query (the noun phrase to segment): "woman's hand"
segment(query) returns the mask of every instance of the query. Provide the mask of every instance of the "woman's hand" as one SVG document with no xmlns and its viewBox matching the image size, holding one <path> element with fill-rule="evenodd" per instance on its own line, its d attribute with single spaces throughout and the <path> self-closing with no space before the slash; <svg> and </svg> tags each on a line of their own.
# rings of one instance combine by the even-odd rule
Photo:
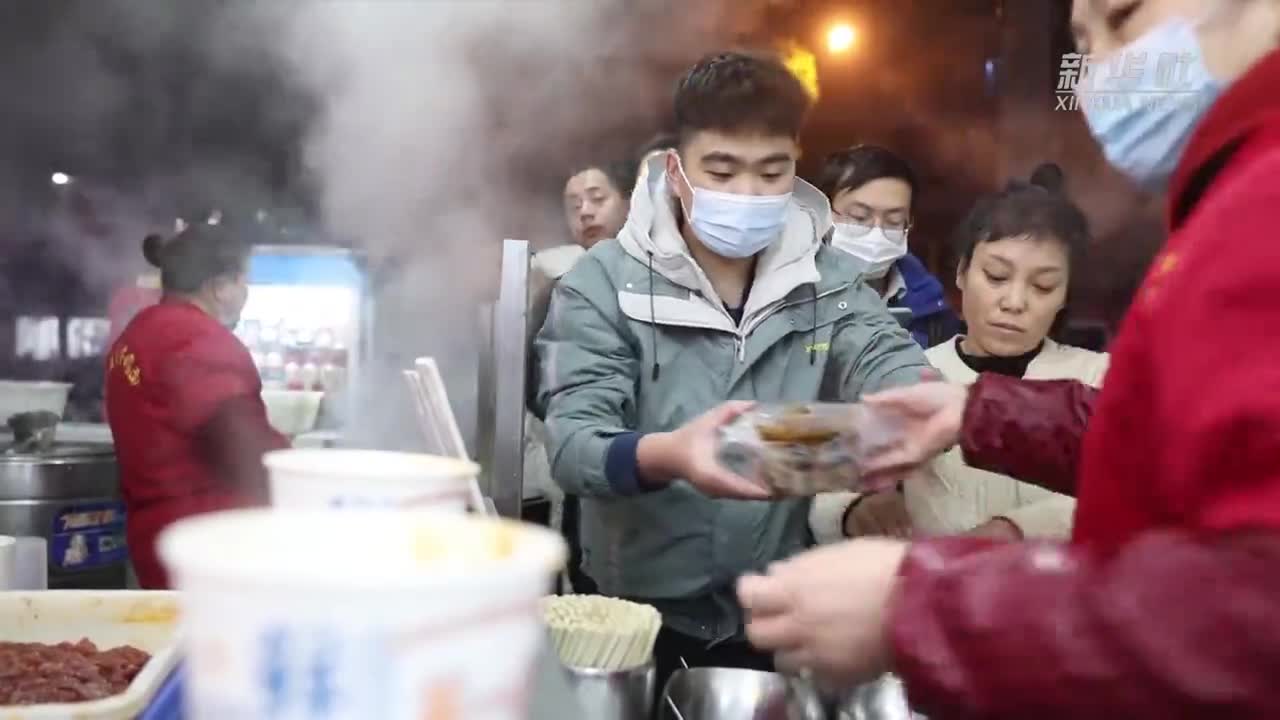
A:
<svg viewBox="0 0 1280 720">
<path fill-rule="evenodd" d="M 760 649 L 774 652 L 780 668 L 786 670 L 808 669 L 821 679 L 838 684 L 853 684 L 869 680 L 890 669 L 890 654 L 885 635 L 887 614 L 900 564 L 908 549 L 907 543 L 880 539 L 853 540 L 816 549 L 771 566 L 766 576 L 745 576 L 738 583 L 738 596 L 748 615 L 747 632 L 750 641 Z"/>
<path fill-rule="evenodd" d="M 868 408 L 884 412 L 899 424 L 899 440 L 885 445 L 863 460 L 864 481 L 872 488 L 892 487 L 904 481 L 913 472 L 959 441 L 968 390 L 963 386 L 942 382 L 925 382 L 913 386 L 889 390 L 865 397 L 862 401 Z"/>
<path fill-rule="evenodd" d="M 844 519 L 843 530 L 846 537 L 885 537 L 903 539 L 909 539 L 912 533 L 911 522 L 902 493 L 896 490 L 890 490 L 862 496 L 847 512 Z"/>
</svg>

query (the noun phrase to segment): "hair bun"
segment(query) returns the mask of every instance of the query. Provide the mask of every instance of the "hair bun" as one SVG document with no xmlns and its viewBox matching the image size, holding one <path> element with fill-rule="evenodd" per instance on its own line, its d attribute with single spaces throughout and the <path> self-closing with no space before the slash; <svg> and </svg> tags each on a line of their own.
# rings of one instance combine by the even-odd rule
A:
<svg viewBox="0 0 1280 720">
<path fill-rule="evenodd" d="M 144 257 L 148 263 L 157 268 L 162 268 L 162 252 L 166 243 L 163 237 L 159 234 L 149 234 L 144 239 L 142 243 L 142 252 Z"/>
<path fill-rule="evenodd" d="M 1065 183 L 1065 176 L 1061 167 L 1055 163 L 1048 162 L 1040 164 L 1031 174 L 1029 180 L 1030 184 L 1043 188 L 1057 194 L 1063 190 Z"/>
</svg>

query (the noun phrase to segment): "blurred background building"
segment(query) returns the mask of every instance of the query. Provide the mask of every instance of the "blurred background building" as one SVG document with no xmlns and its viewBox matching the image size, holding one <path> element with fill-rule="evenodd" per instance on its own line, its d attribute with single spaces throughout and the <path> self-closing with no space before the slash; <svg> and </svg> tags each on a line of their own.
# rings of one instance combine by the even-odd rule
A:
<svg viewBox="0 0 1280 720">
<path fill-rule="evenodd" d="M 457 276 L 459 257 L 475 268 L 492 267 L 497 246 L 505 235 L 548 247 L 565 241 L 559 207 L 564 176 L 581 162 L 627 156 L 666 125 L 673 82 L 693 60 L 716 49 L 744 46 L 797 50 L 820 96 L 804 142 L 803 174 L 813 175 L 826 152 L 863 141 L 887 145 L 911 159 L 924 181 L 912 247 L 944 279 L 953 275 L 947 245 L 950 230 L 977 197 L 1049 159 L 1065 167 L 1070 191 L 1090 214 L 1100 243 L 1080 281 L 1079 321 L 1109 325 L 1118 317 L 1162 235 L 1156 200 L 1139 196 L 1104 165 L 1078 114 L 1053 110 L 1060 56 L 1069 50 L 1066 0 L 656 0 L 652 2 L 523 0 L 496 21 L 491 0 L 430 3 L 441 15 L 400 38 L 347 47 L 350 63 L 322 29 L 280 24 L 305 1 L 136 3 L 125 0 L 47 0 L 0 4 L 0 377 L 83 380 L 92 396 L 110 294 L 145 270 L 138 246 L 144 233 L 217 209 L 228 218 L 252 220 L 265 243 L 318 242 L 352 246 L 370 255 L 374 276 L 401 277 L 401 313 L 392 317 L 431 337 L 433 317 L 451 314 L 450 299 L 492 282 L 483 270 Z M 384 79 L 383 94 L 355 100 L 353 87 Z"/>
</svg>

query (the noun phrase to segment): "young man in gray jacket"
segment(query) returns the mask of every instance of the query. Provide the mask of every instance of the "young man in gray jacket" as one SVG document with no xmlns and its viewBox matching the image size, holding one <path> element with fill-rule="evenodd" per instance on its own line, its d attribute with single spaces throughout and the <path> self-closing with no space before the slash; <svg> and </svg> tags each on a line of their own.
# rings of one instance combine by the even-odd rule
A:
<svg viewBox="0 0 1280 720">
<path fill-rule="evenodd" d="M 687 72 L 674 93 L 679 149 L 650 157 L 640 176 L 626 224 L 617 238 L 598 243 L 559 281 L 536 346 L 540 377 L 536 404 L 546 419 L 552 475 L 565 490 L 583 497 L 584 567 L 604 593 L 649 603 L 661 610 L 665 624 L 656 649 L 660 683 L 682 660 L 690 665 L 771 668 L 771 660 L 747 645 L 733 583 L 740 575 L 796 553 L 812 543 L 807 527 L 809 499 L 771 499 L 759 486 L 726 470 L 714 460 L 716 431 L 752 401 L 856 401 L 862 394 L 918 381 L 927 366 L 923 353 L 859 277 L 857 260 L 820 242 L 831 228 L 830 206 L 821 192 L 796 177 L 799 135 L 810 101 L 802 86 L 777 59 L 733 53 L 705 58 Z"/>
</svg>

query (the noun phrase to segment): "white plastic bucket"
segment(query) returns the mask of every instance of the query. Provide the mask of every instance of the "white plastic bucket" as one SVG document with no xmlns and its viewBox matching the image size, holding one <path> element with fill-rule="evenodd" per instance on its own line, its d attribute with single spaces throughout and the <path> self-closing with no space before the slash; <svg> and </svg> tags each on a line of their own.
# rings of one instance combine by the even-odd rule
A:
<svg viewBox="0 0 1280 720">
<path fill-rule="evenodd" d="M 468 461 L 434 455 L 349 449 L 309 448 L 276 451 L 265 454 L 263 461 L 268 471 L 272 504 L 279 508 L 428 507 L 464 511 L 468 504 L 470 488 L 479 472 L 479 466 Z"/>
<path fill-rule="evenodd" d="M 545 636 L 538 605 L 568 555 L 564 541 L 550 530 L 513 521 L 427 511 L 262 510 L 220 512 L 180 521 L 161 534 L 158 551 L 183 598 L 188 717 L 197 720 L 236 718 L 379 720 L 519 720 L 526 718 L 533 664 Z"/>
<path fill-rule="evenodd" d="M 39 381 L 18 381 L 0 380 L 0 427 L 3 427 L 10 417 L 17 414 L 39 411 L 47 411 L 56 414 L 59 418 L 63 416 L 72 385 L 68 383 Z"/>
<path fill-rule="evenodd" d="M 294 437 L 309 432 L 315 427 L 324 395 L 324 392 L 263 389 L 261 394 L 267 413 L 269 424 L 278 432 L 289 437 Z"/>
</svg>

